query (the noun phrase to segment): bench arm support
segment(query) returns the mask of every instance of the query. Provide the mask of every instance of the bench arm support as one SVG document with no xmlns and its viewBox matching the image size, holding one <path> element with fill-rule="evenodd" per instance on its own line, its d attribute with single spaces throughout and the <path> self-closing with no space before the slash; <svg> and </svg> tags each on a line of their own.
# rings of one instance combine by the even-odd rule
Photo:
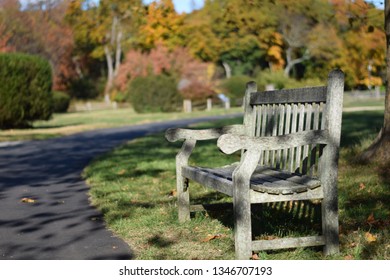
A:
<svg viewBox="0 0 390 280">
<path fill-rule="evenodd" d="M 222 135 L 227 133 L 235 135 L 240 135 L 244 134 L 244 125 L 231 125 L 220 128 L 204 129 L 190 129 L 176 128 L 168 129 L 165 134 L 165 138 L 170 142 L 174 142 L 180 140 L 206 140 L 217 139 Z"/>
<path fill-rule="evenodd" d="M 309 131 L 300 132 L 278 136 L 252 137 L 241 135 L 226 134 L 219 137 L 217 144 L 221 151 L 227 154 L 231 154 L 241 149 L 244 149 L 253 152 L 257 152 L 267 150 L 276 150 L 283 149 L 300 146 L 314 144 L 329 144 L 329 139 L 327 130 L 313 130 Z"/>
</svg>

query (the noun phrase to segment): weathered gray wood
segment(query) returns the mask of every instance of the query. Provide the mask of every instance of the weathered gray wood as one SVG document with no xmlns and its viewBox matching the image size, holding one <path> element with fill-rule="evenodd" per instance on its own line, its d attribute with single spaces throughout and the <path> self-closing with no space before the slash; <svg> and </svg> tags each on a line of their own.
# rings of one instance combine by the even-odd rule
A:
<svg viewBox="0 0 390 280">
<path fill-rule="evenodd" d="M 325 240 L 323 236 L 310 236 L 308 237 L 288 238 L 284 238 L 269 240 L 261 240 L 253 241 L 252 246 L 253 250 L 256 251 L 275 249 L 282 249 L 302 247 L 316 246 L 320 246 L 325 244 Z"/>
<path fill-rule="evenodd" d="M 171 129 L 166 132 L 166 139 L 172 142 L 185 139 L 182 149 L 176 157 L 177 186 L 178 192 L 179 221 L 189 220 L 189 211 L 202 208 L 189 205 L 188 181 L 191 180 L 233 197 L 236 259 L 249 259 L 252 251 L 307 246 L 324 246 L 324 253 L 329 254 L 338 252 L 337 168 L 338 152 L 340 141 L 343 83 L 343 72 L 334 70 L 329 76 L 327 87 L 321 87 L 263 92 L 257 92 L 257 86 L 253 81 L 247 84 L 244 100 L 244 124 L 217 129 L 196 130 L 184 129 Z M 251 204 L 317 199 L 322 200 L 322 214 L 323 236 L 317 236 L 271 240 L 252 241 L 251 224 Z M 225 167 L 211 168 L 188 166 L 188 159 L 194 148 L 197 140 L 217 139 L 217 146 L 225 153 L 230 154 L 241 149 L 241 158 L 239 162 Z"/>
<path fill-rule="evenodd" d="M 283 135 L 284 127 L 285 111 L 285 107 L 284 105 L 280 105 L 279 108 L 279 121 L 278 134 L 276 135 Z M 282 151 L 280 148 L 277 152 L 276 161 L 276 168 L 280 169 L 281 168 L 282 156 Z"/>
<path fill-rule="evenodd" d="M 252 93 L 250 97 L 250 104 L 254 105 L 267 104 L 281 104 L 314 103 L 326 102 L 326 95 L 327 91 L 325 86 L 320 87 L 312 87 L 296 89 L 290 89 L 260 92 Z"/>
<path fill-rule="evenodd" d="M 315 145 L 311 145 L 309 146 L 311 149 L 311 154 L 310 167 L 309 172 L 310 176 L 314 176 L 316 173 L 317 165 L 316 160 L 318 149 L 316 143 Z M 320 126 L 320 115 L 321 107 L 318 105 L 320 104 L 315 104 L 314 106 L 313 104 L 314 111 L 313 130 L 318 130 Z"/>
<path fill-rule="evenodd" d="M 325 130 L 313 130 L 311 131 L 304 131 L 296 133 L 284 135 L 263 137 L 260 138 L 227 134 L 223 135 L 218 139 L 217 144 L 221 151 L 227 154 L 231 154 L 241 149 L 246 149 L 251 151 L 272 150 L 284 149 L 287 148 L 301 146 L 307 144 L 328 144 L 328 132 Z"/>
<path fill-rule="evenodd" d="M 233 186 L 232 180 L 229 180 L 201 170 L 202 169 L 198 169 L 195 167 L 187 166 L 183 166 L 182 171 L 183 176 L 194 181 L 199 183 L 203 185 L 214 189 L 229 196 L 232 196 L 232 184 Z"/>
<path fill-rule="evenodd" d="M 188 221 L 190 218 L 190 209 L 189 211 L 190 204 L 190 200 L 188 186 L 189 183 L 187 178 L 184 177 L 182 173 L 182 167 L 188 165 L 188 160 L 196 144 L 196 140 L 190 139 L 184 142 L 181 149 L 176 157 L 176 173 L 177 187 L 178 207 L 178 211 L 179 221 L 182 222 Z"/>
<path fill-rule="evenodd" d="M 315 189 L 300 193 L 296 193 L 287 195 L 279 194 L 279 195 L 264 193 L 252 190 L 250 194 L 251 202 L 252 204 L 259 203 L 281 202 L 284 201 L 303 200 L 322 199 L 323 197 L 323 189 L 321 188 L 315 188 Z"/>
<path fill-rule="evenodd" d="M 284 129 L 284 134 L 288 134 L 290 133 L 291 115 L 291 109 L 292 109 L 290 104 L 289 104 L 287 105 L 286 106 L 286 123 Z M 287 148 L 286 147 L 283 151 L 283 160 L 282 169 L 288 170 L 288 163 L 289 149 Z"/>
<path fill-rule="evenodd" d="M 309 162 L 309 145 L 305 145 L 303 149 L 303 157 L 302 170 L 302 174 L 307 174 L 308 170 Z M 311 130 L 312 118 L 312 104 L 307 104 L 306 107 L 306 119 L 305 130 L 307 131 Z"/>
<path fill-rule="evenodd" d="M 305 106 L 304 104 L 300 104 L 298 111 L 298 115 L 299 119 L 298 122 L 298 126 L 297 130 L 298 132 L 302 132 L 304 129 L 305 108 Z M 301 164 L 301 146 L 298 146 L 296 149 L 296 156 L 295 161 L 294 172 L 300 172 Z"/>
<path fill-rule="evenodd" d="M 253 106 L 251 106 L 250 101 L 250 95 L 255 92 L 257 91 L 257 84 L 254 82 L 249 82 L 248 84 L 247 82 L 243 106 L 244 104 L 244 118 L 243 122 L 244 122 L 245 131 L 246 135 L 250 136 L 254 136 L 255 130 L 254 132 L 255 124 L 255 117 L 256 119 L 255 113 L 256 113 Z"/>
<path fill-rule="evenodd" d="M 325 254 L 331 254 L 339 252 L 339 241 L 338 237 L 339 233 L 338 218 L 338 194 L 337 187 L 338 165 L 338 160 L 341 131 L 342 109 L 343 100 L 344 78 L 343 72 L 339 71 L 332 71 L 329 76 L 328 81 L 325 121 L 324 126 L 328 130 L 330 143 L 324 148 L 321 160 L 321 171 L 320 178 L 322 182 L 324 191 L 324 198 L 322 204 L 322 223 L 326 244 L 324 248 Z"/>
<path fill-rule="evenodd" d="M 260 158 L 260 152 L 248 152 L 248 151 L 243 154 L 243 158 L 238 166 L 233 173 L 233 202 L 234 224 L 235 250 L 236 259 L 249 259 L 252 254 L 252 239 L 251 212 L 250 189 L 250 177 L 256 168 Z"/>
<path fill-rule="evenodd" d="M 236 134 L 240 134 L 238 135 L 244 134 L 244 129 L 243 125 L 232 125 L 227 127 L 208 129 L 186 129 L 180 128 L 168 129 L 165 134 L 165 138 L 170 142 L 174 142 L 180 140 L 188 139 L 197 140 L 207 140 L 216 139 L 222 135 L 229 133 Z"/>
</svg>

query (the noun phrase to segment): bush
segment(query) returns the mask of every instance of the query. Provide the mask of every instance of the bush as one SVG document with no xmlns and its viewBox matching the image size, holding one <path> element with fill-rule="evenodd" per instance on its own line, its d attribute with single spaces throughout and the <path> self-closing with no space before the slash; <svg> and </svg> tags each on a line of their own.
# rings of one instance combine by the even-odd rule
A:
<svg viewBox="0 0 390 280">
<path fill-rule="evenodd" d="M 95 81 L 88 77 L 72 80 L 68 88 L 68 91 L 71 97 L 73 97 L 77 99 L 87 100 L 88 99 L 92 99 L 96 98 L 99 94 L 99 89 L 100 83 L 95 82 Z"/>
<path fill-rule="evenodd" d="M 274 84 L 275 89 L 292 88 L 304 87 L 313 86 L 319 86 L 325 84 L 318 79 L 312 79 L 296 80 L 292 78 L 286 77 L 283 72 L 284 71 L 274 72 L 267 71 L 263 71 L 258 74 L 256 81 L 258 85 L 259 90 L 264 90 L 268 84 Z"/>
<path fill-rule="evenodd" d="M 245 90 L 246 86 L 247 83 L 253 80 L 251 77 L 243 75 L 237 75 L 223 81 L 221 85 L 221 87 L 224 92 L 223 93 L 228 96 L 231 100 L 231 104 L 235 105 L 243 103 L 242 102 L 242 100 L 245 94 Z"/>
<path fill-rule="evenodd" d="M 69 107 L 71 98 L 70 97 L 67 93 L 59 91 L 53 91 L 53 112 L 58 113 L 66 113 Z"/>
<path fill-rule="evenodd" d="M 153 75 L 145 77 L 137 77 L 130 83 L 128 93 L 128 99 L 132 104 L 135 111 L 140 113 L 151 112 L 168 112 L 177 111 L 182 102 L 182 98 L 178 92 L 175 79 L 166 75 Z"/>
<path fill-rule="evenodd" d="M 27 127 L 33 120 L 48 120 L 52 114 L 52 71 L 48 62 L 40 57 L 25 54 L 15 53 L 0 54 L 0 128 Z"/>
</svg>

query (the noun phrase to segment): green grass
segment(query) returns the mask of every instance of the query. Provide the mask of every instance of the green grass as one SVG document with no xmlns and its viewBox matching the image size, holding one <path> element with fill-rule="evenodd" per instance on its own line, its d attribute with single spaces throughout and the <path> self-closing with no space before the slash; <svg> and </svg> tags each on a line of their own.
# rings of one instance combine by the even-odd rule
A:
<svg viewBox="0 0 390 280">
<path fill-rule="evenodd" d="M 228 113 L 234 113 L 241 112 L 241 108 L 234 108 L 228 111 L 221 109 L 214 109 L 210 112 L 204 111 L 196 111 L 192 113 L 161 113 L 139 114 L 135 113 L 132 108 L 124 108 L 126 109 L 109 110 L 89 111 L 69 113 L 59 114 L 55 114 L 50 121 L 37 121 L 33 123 L 32 128 L 24 129 L 0 130 L 0 141 L 31 140 L 38 140 L 52 138 L 89 130 L 130 125 L 141 124 L 169 120 L 198 117 L 210 115 L 220 115 Z"/>
<path fill-rule="evenodd" d="M 233 227 L 231 207 L 209 209 L 205 212 L 198 212 L 193 215 L 191 221 L 183 224 L 178 224 L 175 191 L 175 155 L 182 144 L 165 142 L 162 133 L 133 141 L 97 159 L 85 170 L 84 175 L 91 187 L 90 193 L 92 201 L 103 213 L 108 226 L 126 241 L 134 249 L 137 259 L 234 259 Z M 383 122 L 383 112 L 361 112 L 359 113 L 345 113 L 343 119 L 342 144 L 339 173 L 340 232 L 341 254 L 331 257 L 337 259 L 390 259 L 390 165 L 363 165 L 356 161 L 356 157 L 372 140 Z M 257 206 L 253 219 L 253 227 L 257 238 L 274 238 L 279 236 L 305 234 L 313 225 L 314 231 L 320 230 L 319 205 L 314 202 L 309 203 L 285 203 Z M 210 166 L 224 165 L 237 160 L 237 155 L 227 156 L 219 152 L 213 140 L 198 143 L 191 158 L 191 163 Z M 259 253 L 260 259 L 325 259 L 319 248 L 306 248 L 263 252 Z M 230 199 L 196 184 L 191 184 L 191 197 L 193 203 L 228 203 Z M 204 124 L 200 127 L 220 126 L 233 123 L 241 123 L 241 119 L 235 119 Z"/>
</svg>

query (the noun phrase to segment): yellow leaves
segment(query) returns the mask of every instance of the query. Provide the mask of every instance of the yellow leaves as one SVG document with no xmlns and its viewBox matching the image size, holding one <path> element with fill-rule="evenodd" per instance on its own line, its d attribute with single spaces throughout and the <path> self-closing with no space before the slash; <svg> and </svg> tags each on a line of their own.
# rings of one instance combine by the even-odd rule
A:
<svg viewBox="0 0 390 280">
<path fill-rule="evenodd" d="M 35 203 L 35 200 L 30 198 L 22 198 L 20 201 L 23 203 Z"/>
<path fill-rule="evenodd" d="M 369 243 L 375 242 L 377 239 L 377 237 L 369 232 L 366 232 L 364 236 L 366 241 Z"/>
</svg>

